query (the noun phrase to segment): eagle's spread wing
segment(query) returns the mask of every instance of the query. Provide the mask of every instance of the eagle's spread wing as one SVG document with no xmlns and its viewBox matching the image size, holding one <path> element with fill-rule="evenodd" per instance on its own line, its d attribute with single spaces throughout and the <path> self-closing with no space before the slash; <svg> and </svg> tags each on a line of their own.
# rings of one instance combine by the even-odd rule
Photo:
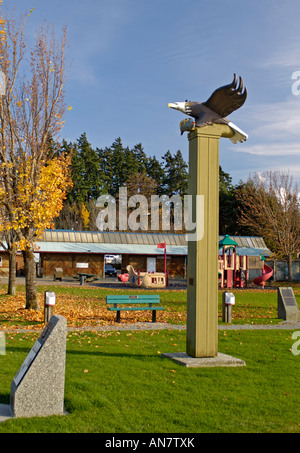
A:
<svg viewBox="0 0 300 453">
<path fill-rule="evenodd" d="M 239 83 L 237 87 L 237 77 L 234 73 L 234 78 L 232 83 L 219 88 L 214 91 L 207 101 L 203 103 L 207 107 L 218 114 L 223 118 L 227 116 L 234 111 L 241 107 L 244 103 L 246 99 L 247 95 L 247 91 L 246 86 L 243 92 L 243 81 L 241 77 L 239 77 Z"/>
<path fill-rule="evenodd" d="M 212 124 L 214 120 L 220 119 L 220 115 L 210 109 L 202 103 L 196 102 L 186 102 L 185 113 L 196 119 L 196 126 L 200 127 L 201 126 L 208 124 Z"/>
</svg>

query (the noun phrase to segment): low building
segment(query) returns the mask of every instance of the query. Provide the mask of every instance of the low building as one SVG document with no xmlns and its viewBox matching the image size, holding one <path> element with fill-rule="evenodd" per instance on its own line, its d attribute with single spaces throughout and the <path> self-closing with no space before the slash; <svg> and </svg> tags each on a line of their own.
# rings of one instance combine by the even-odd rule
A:
<svg viewBox="0 0 300 453">
<path fill-rule="evenodd" d="M 156 247 L 160 243 L 166 243 L 166 253 L 167 269 L 171 278 L 186 278 L 188 245 L 184 234 L 147 233 L 135 232 L 99 232 L 59 230 L 46 230 L 42 239 L 36 242 L 36 249 L 38 276 L 43 277 L 53 277 L 56 268 L 62 268 L 64 277 L 74 277 L 80 271 L 104 277 L 105 255 L 121 255 L 122 259 L 121 267 L 123 272 L 130 263 L 136 270 L 164 272 L 164 249 Z M 237 252 L 242 255 L 260 256 L 262 254 L 268 257 L 271 253 L 266 246 L 262 238 L 254 237 L 231 236 L 238 243 Z M 8 275 L 8 256 L 3 250 L 0 254 L 3 264 L 0 268 L 0 275 Z M 22 262 L 18 260 L 18 272 L 22 273 Z"/>
<path fill-rule="evenodd" d="M 171 277 L 178 277 L 185 278 L 187 247 L 184 235 L 176 234 L 163 234 L 116 232 L 85 232 L 54 230 L 47 230 L 42 241 L 37 243 L 39 249 L 41 276 L 48 277 L 54 274 L 56 267 L 62 267 L 65 276 L 75 276 L 79 271 L 104 276 L 105 255 L 121 255 L 123 272 L 130 263 L 136 270 L 145 271 L 164 271 L 164 249 L 157 249 L 157 244 L 165 242 L 167 249 L 167 268 Z"/>
</svg>

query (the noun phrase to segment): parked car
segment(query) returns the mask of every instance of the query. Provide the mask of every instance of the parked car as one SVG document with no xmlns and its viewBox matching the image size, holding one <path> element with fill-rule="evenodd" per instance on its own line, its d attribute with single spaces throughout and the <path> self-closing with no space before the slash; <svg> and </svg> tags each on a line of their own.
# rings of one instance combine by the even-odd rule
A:
<svg viewBox="0 0 300 453">
<path fill-rule="evenodd" d="M 110 264 L 106 264 L 105 267 L 105 275 L 110 276 L 117 276 L 117 272 L 115 268 L 111 265 Z"/>
</svg>

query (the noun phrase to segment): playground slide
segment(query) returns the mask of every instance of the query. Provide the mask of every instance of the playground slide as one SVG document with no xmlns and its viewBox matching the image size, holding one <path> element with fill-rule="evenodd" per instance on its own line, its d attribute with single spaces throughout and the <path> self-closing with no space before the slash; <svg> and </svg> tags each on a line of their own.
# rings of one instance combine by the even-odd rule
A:
<svg viewBox="0 0 300 453">
<path fill-rule="evenodd" d="M 264 263 L 263 274 L 263 275 L 254 279 L 253 282 L 254 284 L 259 285 L 263 285 L 265 281 L 267 281 L 273 274 L 273 269 L 265 264 Z"/>
</svg>

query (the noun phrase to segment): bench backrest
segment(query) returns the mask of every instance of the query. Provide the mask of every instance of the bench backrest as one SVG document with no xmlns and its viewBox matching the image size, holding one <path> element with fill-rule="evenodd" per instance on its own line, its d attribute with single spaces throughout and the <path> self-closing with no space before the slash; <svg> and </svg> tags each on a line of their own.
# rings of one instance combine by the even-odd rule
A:
<svg viewBox="0 0 300 453">
<path fill-rule="evenodd" d="M 106 298 L 106 303 L 111 304 L 115 303 L 124 304 L 136 304 L 149 303 L 156 304 L 160 303 L 159 295 L 107 295 Z"/>
</svg>

